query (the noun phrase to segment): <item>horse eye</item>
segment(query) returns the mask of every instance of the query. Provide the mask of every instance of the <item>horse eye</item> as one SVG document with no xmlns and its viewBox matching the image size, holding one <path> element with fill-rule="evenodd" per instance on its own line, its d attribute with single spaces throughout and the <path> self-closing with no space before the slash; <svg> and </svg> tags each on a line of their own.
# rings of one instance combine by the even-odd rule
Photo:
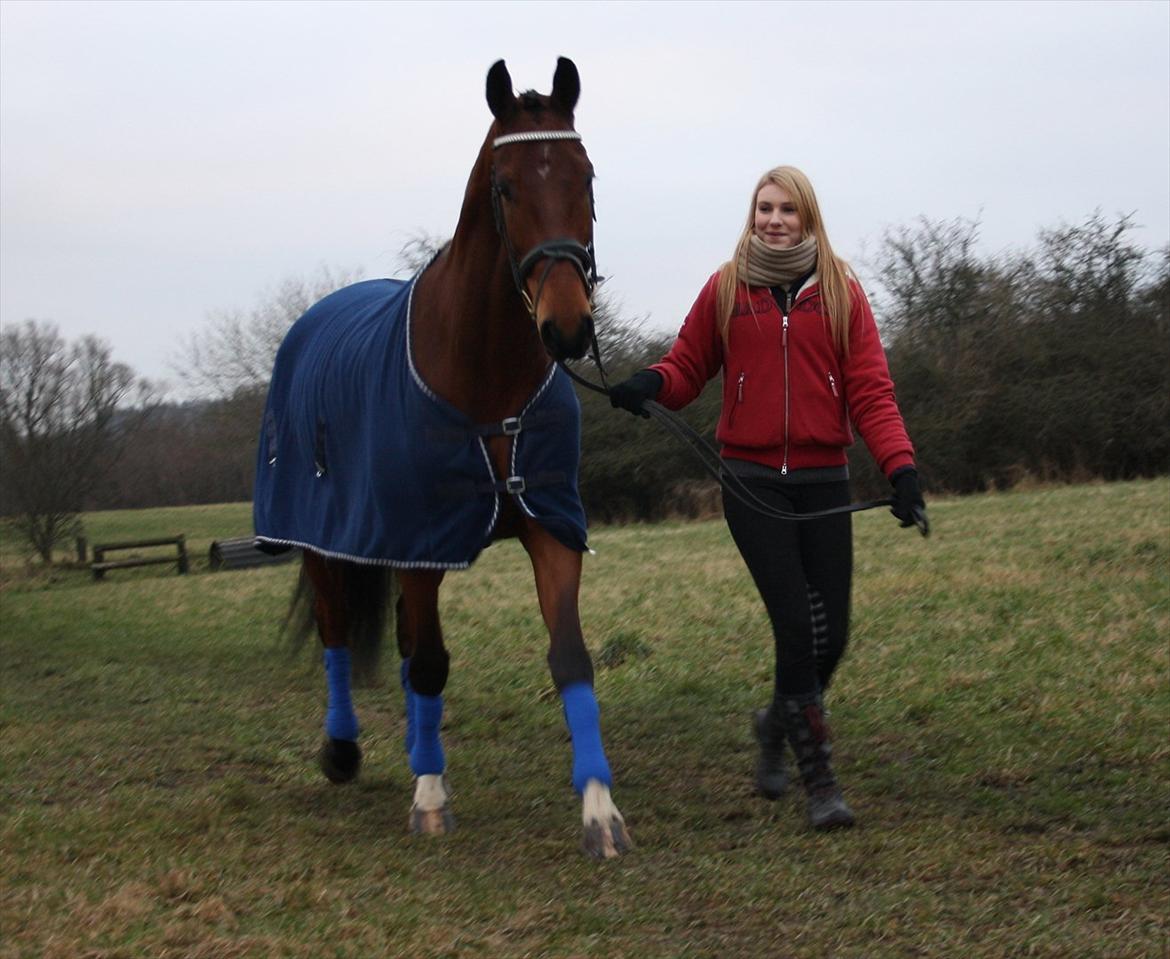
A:
<svg viewBox="0 0 1170 959">
<path fill-rule="evenodd" d="M 512 184 L 508 181 L 499 181 L 497 185 L 498 193 L 505 199 L 512 200 L 513 198 Z"/>
</svg>

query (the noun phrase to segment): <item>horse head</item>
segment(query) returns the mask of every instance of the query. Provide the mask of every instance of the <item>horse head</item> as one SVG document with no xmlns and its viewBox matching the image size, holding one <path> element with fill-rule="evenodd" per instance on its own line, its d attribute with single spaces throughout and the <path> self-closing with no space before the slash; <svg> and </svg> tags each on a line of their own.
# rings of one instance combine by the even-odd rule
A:
<svg viewBox="0 0 1170 959">
<path fill-rule="evenodd" d="M 573 112 L 580 90 L 578 71 L 572 61 L 559 57 L 550 96 L 528 91 L 515 96 L 504 60 L 497 61 L 488 73 L 485 94 L 495 120 L 490 133 L 492 200 L 497 229 L 517 287 L 547 351 L 556 361 L 584 356 L 592 337 L 592 294 L 597 281 L 593 247 L 593 168 L 573 124 Z"/>
</svg>

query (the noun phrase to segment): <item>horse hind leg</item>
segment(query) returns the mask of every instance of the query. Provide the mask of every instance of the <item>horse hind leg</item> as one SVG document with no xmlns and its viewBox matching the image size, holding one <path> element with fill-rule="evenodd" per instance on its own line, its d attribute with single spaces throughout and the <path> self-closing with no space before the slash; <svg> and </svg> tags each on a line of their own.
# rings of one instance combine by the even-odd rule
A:
<svg viewBox="0 0 1170 959">
<path fill-rule="evenodd" d="M 328 703 L 324 727 L 324 738 L 318 757 L 320 768 L 328 780 L 337 784 L 349 782 L 356 778 L 361 767 L 362 753 L 357 741 L 360 731 L 351 696 L 352 662 L 348 639 L 349 625 L 345 585 L 345 564 L 305 551 L 303 558 L 303 569 L 313 588 L 313 614 L 324 650 L 323 656 L 328 688 Z"/>
<path fill-rule="evenodd" d="M 325 736 L 318 758 L 321 771 L 329 781 L 339 785 L 356 779 L 361 766 L 362 752 L 357 740 L 360 729 L 349 701 L 348 691 L 351 667 L 347 649 L 326 648 L 325 653 L 325 663 L 328 680 L 330 700 L 325 727 Z"/>
<path fill-rule="evenodd" d="M 412 695 L 413 707 L 414 734 L 409 756 L 411 768 L 415 776 L 415 786 L 410 815 L 410 831 L 419 835 L 443 835 L 454 831 L 455 822 L 450 803 L 450 792 L 446 776 L 446 762 L 440 739 L 443 703 L 441 693 L 433 695 L 417 692 Z"/>
<path fill-rule="evenodd" d="M 443 712 L 443 692 L 448 677 L 449 658 L 444 646 L 438 611 L 438 589 L 443 577 L 442 571 L 399 573 L 400 594 L 397 609 L 397 628 L 400 651 L 404 657 L 401 677 L 406 708 L 406 746 L 412 771 L 416 778 L 410 817 L 410 829 L 415 834 L 440 835 L 452 832 L 455 826 L 446 774 L 446 759 L 440 735 Z"/>
</svg>

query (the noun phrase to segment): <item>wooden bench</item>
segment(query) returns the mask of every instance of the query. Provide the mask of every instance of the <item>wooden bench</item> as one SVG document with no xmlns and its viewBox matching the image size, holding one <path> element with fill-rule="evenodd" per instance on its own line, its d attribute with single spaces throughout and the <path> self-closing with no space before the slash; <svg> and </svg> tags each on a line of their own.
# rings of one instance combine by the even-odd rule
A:
<svg viewBox="0 0 1170 959">
<path fill-rule="evenodd" d="M 189 563 L 184 534 L 179 536 L 147 540 L 101 544 L 93 547 L 94 560 L 90 567 L 95 580 L 102 579 L 107 571 L 111 570 L 161 564 L 176 564 L 179 576 L 189 572 Z M 127 559 L 107 561 L 105 557 L 108 552 L 155 547 L 161 546 L 176 546 L 178 555 L 135 557 Z"/>
</svg>

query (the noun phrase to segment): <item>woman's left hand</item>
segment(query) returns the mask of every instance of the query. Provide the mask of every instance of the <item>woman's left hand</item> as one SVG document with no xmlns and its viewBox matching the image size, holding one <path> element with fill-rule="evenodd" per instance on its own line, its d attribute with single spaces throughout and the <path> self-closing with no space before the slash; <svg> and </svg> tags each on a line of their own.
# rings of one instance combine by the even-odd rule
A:
<svg viewBox="0 0 1170 959">
<path fill-rule="evenodd" d="M 894 501 L 890 512 L 900 521 L 902 529 L 917 525 L 923 536 L 929 535 L 929 525 L 916 469 L 912 467 L 905 467 L 895 472 L 891 479 L 894 489 Z"/>
</svg>

